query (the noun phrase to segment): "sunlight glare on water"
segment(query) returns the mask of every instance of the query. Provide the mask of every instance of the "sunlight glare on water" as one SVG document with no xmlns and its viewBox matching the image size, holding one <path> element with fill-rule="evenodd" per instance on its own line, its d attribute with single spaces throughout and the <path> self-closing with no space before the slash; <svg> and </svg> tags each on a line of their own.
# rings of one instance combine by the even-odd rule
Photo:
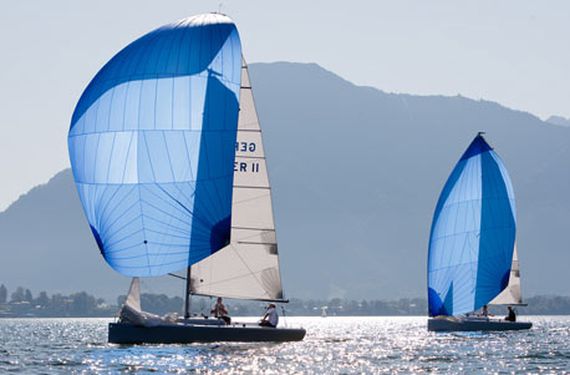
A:
<svg viewBox="0 0 570 375">
<path fill-rule="evenodd" d="M 435 372 L 455 373 L 474 372 L 482 373 L 511 372 L 570 372 L 570 317 L 530 317 L 535 326 L 530 331 L 502 333 L 429 333 L 426 329 L 426 317 L 297 317 L 286 319 L 289 325 L 307 328 L 307 335 L 304 341 L 295 343 L 225 343 L 178 345 L 154 345 L 120 346 L 107 343 L 107 319 L 0 319 L 0 372 L 23 373 L 184 373 L 189 372 L 206 373 L 306 373 L 310 374 L 341 373 L 412 373 Z"/>
</svg>

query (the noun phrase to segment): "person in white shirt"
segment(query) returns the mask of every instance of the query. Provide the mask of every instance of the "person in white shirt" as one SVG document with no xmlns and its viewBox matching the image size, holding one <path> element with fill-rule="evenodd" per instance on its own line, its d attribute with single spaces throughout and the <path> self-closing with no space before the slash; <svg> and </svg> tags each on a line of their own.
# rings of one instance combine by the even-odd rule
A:
<svg viewBox="0 0 570 375">
<path fill-rule="evenodd" d="M 278 315 L 277 311 L 276 306 L 275 304 L 271 303 L 267 308 L 264 315 L 259 323 L 260 326 L 271 327 L 275 328 L 277 326 L 278 322 Z"/>
</svg>

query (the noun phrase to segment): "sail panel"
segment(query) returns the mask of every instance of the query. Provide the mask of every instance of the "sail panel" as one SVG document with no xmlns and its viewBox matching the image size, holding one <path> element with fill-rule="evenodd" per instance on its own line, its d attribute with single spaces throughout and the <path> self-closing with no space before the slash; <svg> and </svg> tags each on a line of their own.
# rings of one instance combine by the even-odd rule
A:
<svg viewBox="0 0 570 375">
<path fill-rule="evenodd" d="M 283 299 L 277 254 L 273 251 L 272 244 L 243 243 L 232 244 L 200 262 L 192 266 L 191 277 L 191 292 L 195 294 L 213 296 L 220 296 L 228 298 L 275 301 L 279 301 Z"/>
<path fill-rule="evenodd" d="M 446 183 L 436 206 L 430 238 L 428 261 L 428 294 L 430 315 L 455 315 L 473 311 L 488 303 L 506 287 L 510 270 L 515 236 L 515 220 L 514 197 L 510 180 L 500 159 L 479 134 L 471 144 L 455 167 Z"/>
<path fill-rule="evenodd" d="M 237 29 L 228 17 L 216 13 L 188 18 L 160 28 L 133 42 L 109 61 L 93 79 L 80 98 L 73 115 L 68 138 L 69 155 L 75 180 L 84 211 L 102 255 L 115 270 L 128 276 L 157 276 L 183 269 L 221 249 L 229 243 L 234 162 L 241 77 L 241 47 Z"/>
<path fill-rule="evenodd" d="M 240 91 L 240 109 L 237 140 L 235 146 L 234 178 L 232 212 L 231 244 L 215 254 L 193 265 L 191 269 L 191 292 L 195 294 L 248 299 L 281 301 L 283 297 L 271 196 L 271 192 L 260 127 L 254 103 L 247 67 L 244 61 L 242 69 L 242 87 Z"/>
<path fill-rule="evenodd" d="M 515 245 L 513 256 L 511 269 L 508 286 L 495 298 L 488 304 L 497 305 L 521 305 L 523 304 L 521 288 L 520 271 L 519 261 L 518 257 L 518 253 Z"/>
<path fill-rule="evenodd" d="M 132 309 L 137 312 L 141 312 L 142 310 L 141 304 L 140 281 L 138 277 L 132 279 L 128 293 L 124 305 L 128 306 Z"/>
</svg>

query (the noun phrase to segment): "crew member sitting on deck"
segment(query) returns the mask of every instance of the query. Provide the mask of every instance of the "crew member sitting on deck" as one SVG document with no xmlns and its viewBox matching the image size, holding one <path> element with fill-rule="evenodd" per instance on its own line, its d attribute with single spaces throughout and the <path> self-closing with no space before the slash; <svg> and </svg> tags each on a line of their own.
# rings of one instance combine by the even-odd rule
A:
<svg viewBox="0 0 570 375">
<path fill-rule="evenodd" d="M 516 322 L 516 314 L 514 310 L 511 306 L 508 306 L 508 314 L 505 318 L 506 321 L 515 322 Z"/>
<path fill-rule="evenodd" d="M 482 308 L 481 315 L 482 317 L 486 317 L 493 316 L 492 314 L 489 314 L 488 307 L 489 306 L 485 305 Z"/>
<path fill-rule="evenodd" d="M 222 297 L 218 297 L 216 303 L 212 309 L 211 312 L 216 318 L 221 319 L 227 324 L 229 325 L 231 323 L 231 319 L 228 314 L 228 312 L 225 306 L 222 301 Z"/>
<path fill-rule="evenodd" d="M 278 315 L 277 311 L 276 306 L 275 304 L 271 303 L 267 308 L 264 315 L 259 323 L 260 326 L 272 327 L 274 328 L 277 326 L 278 322 Z"/>
</svg>

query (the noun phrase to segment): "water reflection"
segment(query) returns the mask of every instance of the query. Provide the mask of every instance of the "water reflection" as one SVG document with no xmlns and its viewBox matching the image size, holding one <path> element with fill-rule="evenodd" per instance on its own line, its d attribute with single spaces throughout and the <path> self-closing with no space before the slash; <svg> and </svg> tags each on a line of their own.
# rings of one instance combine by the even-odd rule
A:
<svg viewBox="0 0 570 375">
<path fill-rule="evenodd" d="M 363 317 L 294 318 L 288 317 L 289 324 L 305 326 L 308 334 L 303 342 L 277 344 L 273 343 L 219 343 L 213 344 L 120 346 L 106 343 L 108 319 L 0 319 L 0 372 L 99 373 L 117 372 L 156 373 L 216 372 L 221 373 L 399 373 L 445 372 L 450 373 L 477 372 L 570 372 L 570 317 L 539 317 L 532 319 L 534 326 L 530 331 L 502 333 L 454 333 L 446 334 L 427 332 L 425 318 Z"/>
</svg>

